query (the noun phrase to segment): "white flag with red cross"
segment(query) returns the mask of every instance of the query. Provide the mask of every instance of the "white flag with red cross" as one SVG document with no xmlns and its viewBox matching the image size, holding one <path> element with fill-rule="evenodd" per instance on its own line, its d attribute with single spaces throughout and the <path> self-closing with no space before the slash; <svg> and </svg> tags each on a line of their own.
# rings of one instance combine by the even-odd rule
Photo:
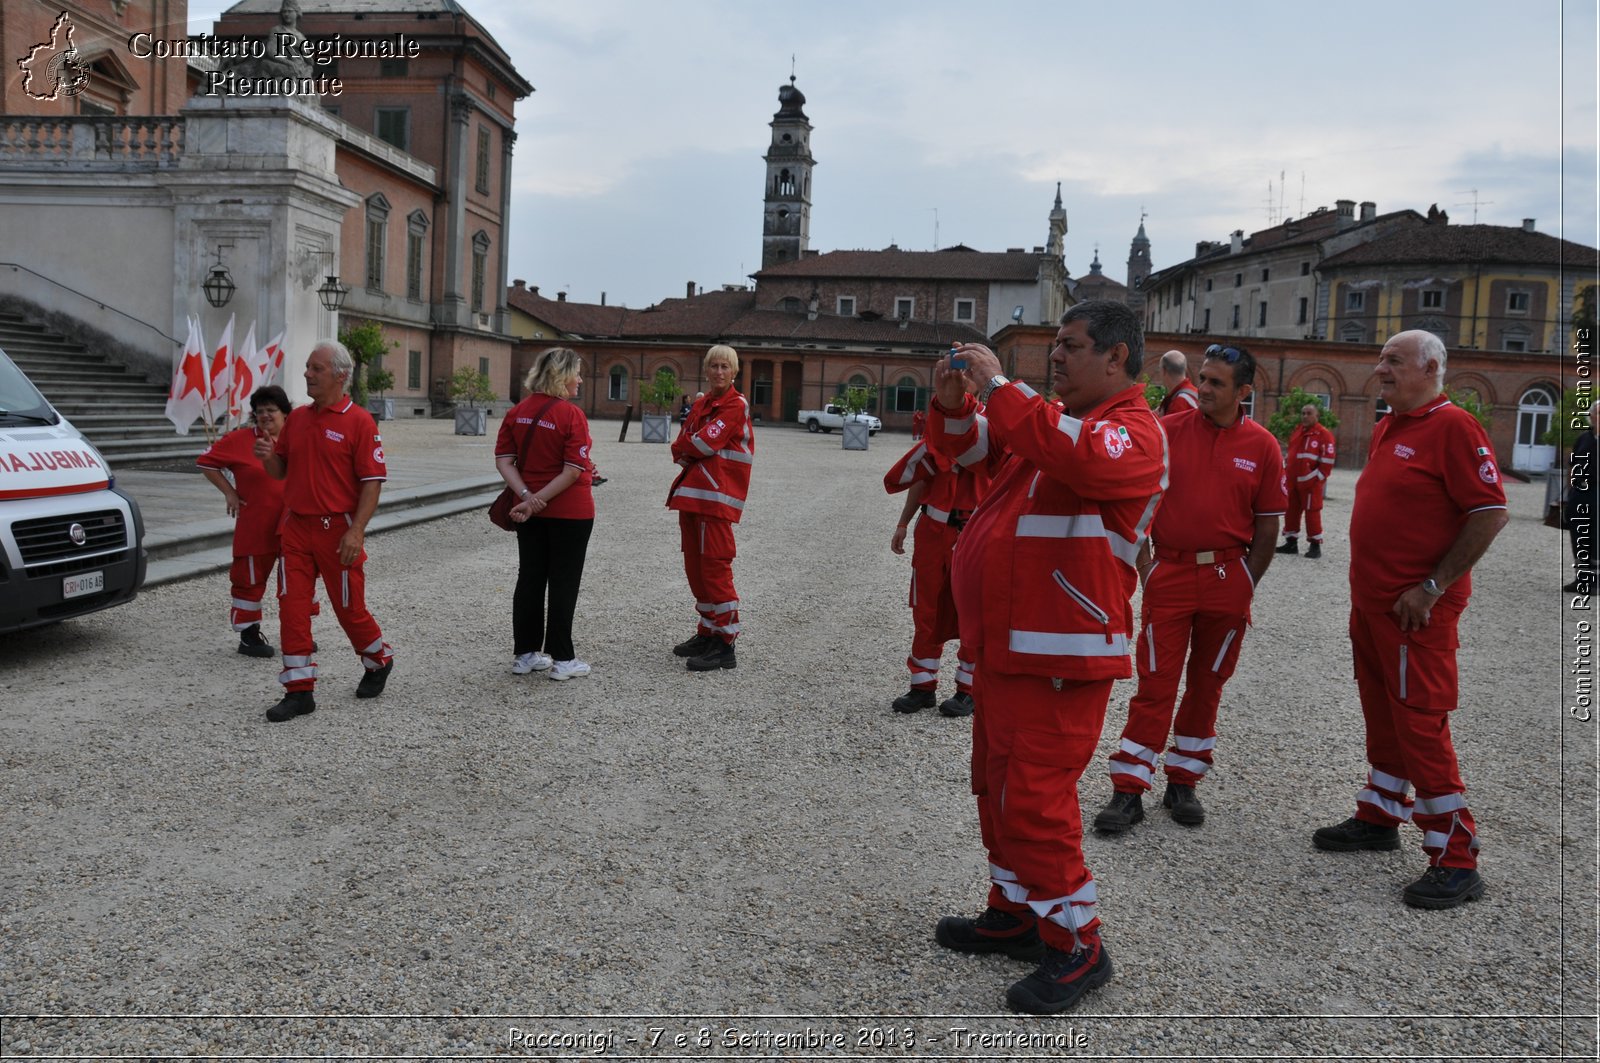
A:
<svg viewBox="0 0 1600 1063">
<path fill-rule="evenodd" d="M 205 354 L 205 345 L 198 320 L 190 316 L 188 323 L 188 331 L 183 351 L 174 369 L 164 415 L 175 425 L 178 435 L 188 435 L 190 426 L 205 413 L 208 388 Z"/>
</svg>

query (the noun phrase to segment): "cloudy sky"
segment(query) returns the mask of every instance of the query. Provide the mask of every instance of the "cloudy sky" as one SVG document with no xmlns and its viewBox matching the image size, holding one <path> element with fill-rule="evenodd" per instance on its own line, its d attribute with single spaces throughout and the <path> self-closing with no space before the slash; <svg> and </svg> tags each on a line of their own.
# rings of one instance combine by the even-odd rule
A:
<svg viewBox="0 0 1600 1063">
<path fill-rule="evenodd" d="M 1513 226 L 1532 216 L 1541 231 L 1596 245 L 1596 11 L 1592 0 L 1382 0 L 1324 4 L 1307 0 L 1145 1 L 1134 6 L 1072 0 L 809 0 L 801 5 L 732 0 L 462 0 L 537 89 L 518 105 L 510 272 L 549 293 L 641 307 L 699 285 L 742 283 L 760 264 L 764 161 L 778 89 L 794 70 L 815 130 L 811 247 L 826 249 L 969 245 L 984 251 L 1043 244 L 1057 181 L 1068 213 L 1067 267 L 1082 276 L 1098 245 L 1106 273 L 1123 280 L 1129 244 L 1143 213 L 1157 269 L 1193 256 L 1195 242 L 1254 230 L 1344 198 L 1375 201 L 1380 212 L 1440 204 L 1456 222 L 1478 221 Z"/>
</svg>

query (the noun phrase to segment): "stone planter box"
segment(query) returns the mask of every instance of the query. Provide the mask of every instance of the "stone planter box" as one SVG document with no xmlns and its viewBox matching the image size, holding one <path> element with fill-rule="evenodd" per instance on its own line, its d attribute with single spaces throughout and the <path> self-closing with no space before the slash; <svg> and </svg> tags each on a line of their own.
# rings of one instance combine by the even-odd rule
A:
<svg viewBox="0 0 1600 1063">
<path fill-rule="evenodd" d="M 486 408 L 456 408 L 455 413 L 455 435 L 486 435 L 488 412 Z"/>
<path fill-rule="evenodd" d="M 645 443 L 668 443 L 671 435 L 671 418 L 667 415 L 646 414 L 641 416 L 641 441 Z"/>
<path fill-rule="evenodd" d="M 376 421 L 394 420 L 395 400 L 386 398 L 369 400 L 367 408 Z"/>
<path fill-rule="evenodd" d="M 871 431 L 869 426 L 866 422 L 848 421 L 842 425 L 842 449 L 866 451 L 869 447 Z"/>
</svg>

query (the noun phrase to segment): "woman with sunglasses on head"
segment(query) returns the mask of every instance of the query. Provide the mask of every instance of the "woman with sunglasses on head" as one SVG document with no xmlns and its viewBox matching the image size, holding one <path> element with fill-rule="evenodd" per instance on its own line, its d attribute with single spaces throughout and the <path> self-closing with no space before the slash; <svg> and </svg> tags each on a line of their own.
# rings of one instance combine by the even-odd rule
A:
<svg viewBox="0 0 1600 1063">
<path fill-rule="evenodd" d="M 518 499 L 510 514 L 517 525 L 519 572 L 513 601 L 514 675 L 547 670 L 550 679 L 560 681 L 590 675 L 590 665 L 577 658 L 572 639 L 572 625 L 588 543 L 594 522 L 592 443 L 587 419 L 574 401 L 582 382 L 581 356 L 569 349 L 557 347 L 540 353 L 523 384 L 528 396 L 506 414 L 495 448 L 497 470 Z"/>
<path fill-rule="evenodd" d="M 251 396 L 252 423 L 225 434 L 196 461 L 204 476 L 224 495 L 227 514 L 236 519 L 230 575 L 232 604 L 230 618 L 233 630 L 239 633 L 238 654 L 268 659 L 277 653 L 259 631 L 267 579 L 280 552 L 278 529 L 284 498 L 284 483 L 269 476 L 252 450 L 258 437 L 277 441 L 292 406 L 283 388 L 276 385 L 261 386 Z"/>
</svg>

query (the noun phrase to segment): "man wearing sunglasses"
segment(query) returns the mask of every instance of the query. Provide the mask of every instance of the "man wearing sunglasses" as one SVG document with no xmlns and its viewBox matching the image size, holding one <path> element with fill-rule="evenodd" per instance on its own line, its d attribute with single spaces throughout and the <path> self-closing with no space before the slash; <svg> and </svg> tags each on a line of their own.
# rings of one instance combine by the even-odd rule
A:
<svg viewBox="0 0 1600 1063">
<path fill-rule="evenodd" d="M 1122 833 L 1144 818 L 1142 795 L 1150 789 L 1160 752 L 1170 734 L 1173 741 L 1164 758 L 1166 787 L 1162 803 L 1177 823 L 1198 827 L 1206 817 L 1196 790 L 1213 763 L 1217 715 L 1223 686 L 1235 670 L 1250 613 L 1254 589 L 1269 567 L 1286 500 L 1282 460 L 1277 440 L 1267 429 L 1245 416 L 1242 402 L 1251 393 L 1256 359 L 1242 348 L 1214 344 L 1206 350 L 1199 376 L 1197 409 L 1177 413 L 1163 420 L 1170 452 L 1170 484 L 1138 563 L 1144 586 L 1140 635 L 1135 655 L 1138 683 L 1118 749 L 1108 761 L 1114 794 L 1093 825 L 1103 833 Z M 1187 658 L 1187 680 L 1181 704 L 1176 696 Z"/>
<path fill-rule="evenodd" d="M 1060 1013 L 1111 977 L 1111 963 L 1100 939 L 1096 885 L 1084 863 L 1077 783 L 1096 750 L 1113 681 L 1129 675 L 1130 599 L 1137 583 L 1134 562 L 1166 482 L 1166 444 L 1138 381 L 1144 342 L 1138 316 L 1121 303 L 1091 299 L 1067 310 L 1049 356 L 1058 404 L 1005 377 L 993 352 L 979 344 L 965 344 L 938 364 L 926 441 L 930 448 L 967 467 L 991 473 L 990 487 L 967 520 L 953 554 L 952 583 L 962 643 L 975 658 L 972 782 L 992 882 L 986 910 L 976 918 L 950 916 L 938 921 L 935 940 L 953 950 L 1041 961 L 1037 970 L 1011 986 L 1006 999 L 1015 1011 Z"/>
<path fill-rule="evenodd" d="M 1411 907 L 1447 909 L 1481 898 L 1486 887 L 1476 869 L 1479 845 L 1451 737 L 1449 714 L 1458 706 L 1457 624 L 1471 594 L 1470 570 L 1509 520 L 1504 492 L 1489 439 L 1477 420 L 1442 395 L 1447 349 L 1434 334 L 1414 329 L 1397 334 L 1384 345 L 1374 372 L 1391 413 L 1374 428 L 1368 461 L 1357 482 L 1350 524 L 1351 637 L 1355 675 L 1364 718 L 1369 771 L 1352 819 L 1314 831 L 1313 845 L 1327 851 L 1398 850 L 1398 824 L 1410 820 L 1424 832 L 1422 846 L 1430 861 L 1428 871 L 1403 889 L 1402 900 Z"/>
<path fill-rule="evenodd" d="M 1166 393 L 1158 409 L 1159 415 L 1164 418 L 1173 414 L 1194 409 L 1199 405 L 1195 386 L 1189 381 L 1187 356 L 1182 351 L 1170 350 L 1162 356 L 1160 363 L 1160 374 Z"/>
</svg>

